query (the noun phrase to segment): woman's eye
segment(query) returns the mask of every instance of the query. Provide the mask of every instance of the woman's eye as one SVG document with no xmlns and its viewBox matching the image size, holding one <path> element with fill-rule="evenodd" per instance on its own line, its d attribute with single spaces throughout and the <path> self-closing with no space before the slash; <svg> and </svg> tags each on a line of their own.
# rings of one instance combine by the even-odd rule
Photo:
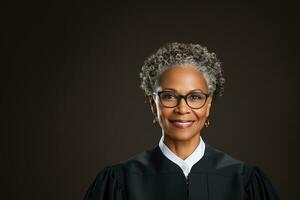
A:
<svg viewBox="0 0 300 200">
<path fill-rule="evenodd" d="M 162 94 L 162 99 L 169 100 L 176 99 L 176 96 L 172 94 L 164 94 L 163 96 Z"/>
<path fill-rule="evenodd" d="M 200 95 L 191 95 L 189 98 L 194 101 L 203 99 L 204 98 Z"/>
<path fill-rule="evenodd" d="M 176 97 L 173 95 L 166 95 L 165 98 L 170 99 L 172 99 Z"/>
<path fill-rule="evenodd" d="M 201 98 L 200 97 L 195 95 L 191 96 L 192 98 L 192 99 L 196 100 Z"/>
</svg>

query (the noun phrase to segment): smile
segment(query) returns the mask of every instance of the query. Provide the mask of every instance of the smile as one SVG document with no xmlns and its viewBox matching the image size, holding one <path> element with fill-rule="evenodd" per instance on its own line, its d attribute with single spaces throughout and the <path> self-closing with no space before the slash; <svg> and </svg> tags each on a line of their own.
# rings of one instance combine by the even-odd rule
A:
<svg viewBox="0 0 300 200">
<path fill-rule="evenodd" d="M 177 127 L 180 128 L 185 128 L 189 127 L 193 125 L 194 121 L 181 121 L 171 120 L 171 123 Z"/>
</svg>

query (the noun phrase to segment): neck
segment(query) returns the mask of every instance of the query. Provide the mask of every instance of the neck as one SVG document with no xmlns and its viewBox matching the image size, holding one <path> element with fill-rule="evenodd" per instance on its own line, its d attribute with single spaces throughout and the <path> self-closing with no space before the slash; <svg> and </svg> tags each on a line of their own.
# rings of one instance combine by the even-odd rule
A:
<svg viewBox="0 0 300 200">
<path fill-rule="evenodd" d="M 180 140 L 175 140 L 169 137 L 165 134 L 164 135 L 164 139 L 163 141 L 166 146 L 175 154 L 183 160 L 184 160 L 193 153 L 195 149 L 196 149 L 200 142 L 200 135 L 198 134 L 189 140 L 184 141 Z"/>
</svg>

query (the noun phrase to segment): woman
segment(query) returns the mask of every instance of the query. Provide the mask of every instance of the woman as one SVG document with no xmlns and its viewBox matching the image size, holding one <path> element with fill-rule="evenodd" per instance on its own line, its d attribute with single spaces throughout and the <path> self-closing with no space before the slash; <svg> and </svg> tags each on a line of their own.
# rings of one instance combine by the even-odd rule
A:
<svg viewBox="0 0 300 200">
<path fill-rule="evenodd" d="M 216 98 L 222 95 L 225 81 L 220 63 L 215 54 L 208 52 L 207 48 L 196 44 L 171 43 L 162 47 L 145 61 L 140 74 L 141 80 L 141 87 L 144 91 L 149 102 L 154 116 L 154 123 L 158 122 L 162 130 L 162 136 L 157 146 L 121 163 L 112 166 L 108 166 L 99 172 L 94 182 L 90 187 L 85 196 L 85 200 L 182 200 L 186 199 L 195 200 L 273 200 L 280 199 L 266 175 L 258 168 L 240 161 L 205 143 L 201 136 L 201 128 L 209 126 L 209 116 L 211 106 Z"/>
</svg>

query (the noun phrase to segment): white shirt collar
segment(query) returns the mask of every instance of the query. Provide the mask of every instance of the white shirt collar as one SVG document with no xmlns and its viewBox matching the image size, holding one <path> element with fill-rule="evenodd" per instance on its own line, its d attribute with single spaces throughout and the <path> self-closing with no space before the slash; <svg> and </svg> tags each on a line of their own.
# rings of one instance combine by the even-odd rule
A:
<svg viewBox="0 0 300 200">
<path fill-rule="evenodd" d="M 163 141 L 164 140 L 164 136 L 163 134 L 159 142 L 159 146 L 163 154 L 170 160 L 179 166 L 182 170 L 185 176 L 187 177 L 193 165 L 199 161 L 203 156 L 205 151 L 205 144 L 201 136 L 200 137 L 200 142 L 199 144 L 190 156 L 189 156 L 184 160 L 183 160 L 175 154 L 165 145 Z"/>
</svg>

